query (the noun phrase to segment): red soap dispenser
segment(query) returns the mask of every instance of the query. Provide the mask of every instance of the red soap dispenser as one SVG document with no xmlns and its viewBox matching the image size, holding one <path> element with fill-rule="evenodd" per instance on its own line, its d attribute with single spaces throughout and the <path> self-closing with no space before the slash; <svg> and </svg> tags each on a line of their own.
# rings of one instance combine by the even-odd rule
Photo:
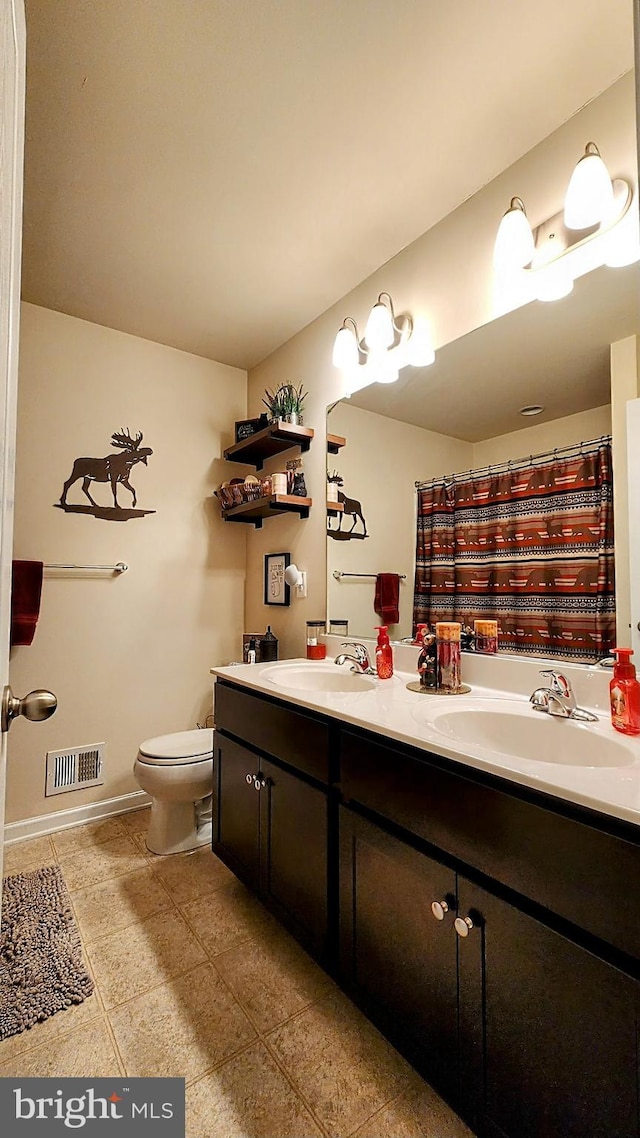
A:
<svg viewBox="0 0 640 1138">
<path fill-rule="evenodd" d="M 379 679 L 388 679 L 392 677 L 393 673 L 393 651 L 389 641 L 387 626 L 375 626 L 378 633 L 378 638 L 375 653 L 377 674 Z"/>
<path fill-rule="evenodd" d="M 610 686 L 611 718 L 613 727 L 622 733 L 629 735 L 640 735 L 640 684 L 637 679 L 635 666 L 630 662 L 630 657 L 634 654 L 632 649 L 613 649 L 613 655 L 617 658 Z"/>
</svg>

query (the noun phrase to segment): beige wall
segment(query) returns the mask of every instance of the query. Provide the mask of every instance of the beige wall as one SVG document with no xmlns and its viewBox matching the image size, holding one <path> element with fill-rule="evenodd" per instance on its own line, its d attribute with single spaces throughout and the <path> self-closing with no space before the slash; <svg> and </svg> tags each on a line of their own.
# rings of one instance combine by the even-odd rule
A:
<svg viewBox="0 0 640 1138">
<path fill-rule="evenodd" d="M 332 575 L 334 569 L 352 573 L 397 573 L 406 576 L 400 587 L 400 623 L 389 627 L 391 638 L 398 639 L 411 635 L 412 628 L 416 530 L 416 481 L 468 468 L 472 463 L 473 448 L 472 444 L 378 415 L 346 403 L 340 403 L 329 416 L 330 431 L 347 437 L 347 444 L 336 457 L 330 455 L 329 468 L 338 470 L 344 478 L 344 493 L 361 501 L 369 535 L 366 540 L 340 541 L 327 538 L 328 617 L 350 619 L 350 635 L 373 635 L 373 627 L 381 622 L 373 608 L 375 581 L 364 578 L 335 580 Z M 345 517 L 341 526 L 346 532 L 351 526 L 352 520 Z M 359 521 L 354 532 L 363 532 Z"/>
<path fill-rule="evenodd" d="M 243 623 L 245 572 L 245 531 L 222 522 L 212 491 L 229 474 L 220 454 L 233 440 L 233 420 L 246 416 L 246 372 L 28 304 L 22 306 L 14 557 L 56 562 L 129 563 L 129 571 L 120 578 L 74 575 L 45 578 L 40 617 L 33 645 L 12 649 L 11 684 L 18 695 L 40 686 L 52 688 L 60 700 L 57 714 L 45 724 L 15 723 L 9 739 L 7 821 L 15 821 L 136 790 L 131 771 L 138 743 L 149 736 L 193 727 L 211 708 L 211 665 L 237 658 Z M 110 434 L 122 427 L 144 431 L 144 443 L 154 450 L 147 467 L 139 463 L 131 473 L 140 506 L 158 512 L 118 524 L 52 508 L 77 456 L 110 454 Z M 107 743 L 106 779 L 103 787 L 43 798 L 45 750 L 102 741 Z M 100 503 L 111 504 L 108 486 L 94 484 L 93 495 Z M 69 493 L 69 503 L 83 501 L 79 483 Z M 127 502 L 128 492 L 120 487 L 119 501 Z"/>
<path fill-rule="evenodd" d="M 316 439 L 305 461 L 308 490 L 316 502 L 307 521 L 286 517 L 268 521 L 262 530 L 248 536 L 247 625 L 260 629 L 266 612 L 262 603 L 262 559 L 265 552 L 290 550 L 300 567 L 309 571 L 308 600 L 296 602 L 278 617 L 278 630 L 284 655 L 294 655 L 303 651 L 304 621 L 325 615 L 325 524 L 324 489 L 326 457 L 324 432 L 325 406 L 342 395 L 341 378 L 330 363 L 334 334 L 346 315 L 354 316 L 362 328 L 379 291 L 389 290 L 397 309 L 430 320 L 436 349 L 487 322 L 497 315 L 493 290 L 492 248 L 499 220 L 514 192 L 524 197 L 533 226 L 560 210 L 570 172 L 587 139 L 596 138 L 613 176 L 625 176 L 637 185 L 634 78 L 627 75 L 505 172 L 370 277 L 252 371 L 249 377 L 249 412 L 258 413 L 265 387 L 287 381 L 303 382 L 309 390 L 305 419 L 316 431 Z"/>
<path fill-rule="evenodd" d="M 477 468 L 511 459 L 515 459 L 598 438 L 611 433 L 611 405 L 606 405 L 547 422 L 533 425 L 527 428 L 475 443 L 473 447 L 473 467 Z"/>
</svg>

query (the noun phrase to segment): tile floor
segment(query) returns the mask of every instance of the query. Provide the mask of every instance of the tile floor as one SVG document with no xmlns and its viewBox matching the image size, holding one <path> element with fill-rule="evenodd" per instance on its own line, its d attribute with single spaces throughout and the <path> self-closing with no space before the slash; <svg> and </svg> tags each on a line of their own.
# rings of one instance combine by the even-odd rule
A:
<svg viewBox="0 0 640 1138">
<path fill-rule="evenodd" d="M 147 853 L 144 838 L 149 812 L 143 810 L 15 845 L 5 851 L 5 873 L 15 873 L 58 862 L 69 889 L 96 991 L 86 1002 L 0 1044 L 0 1076 L 81 1075 L 173 1075 L 187 1078 L 187 1138 L 471 1138 L 469 1131 L 209 849 L 163 859 Z"/>
</svg>

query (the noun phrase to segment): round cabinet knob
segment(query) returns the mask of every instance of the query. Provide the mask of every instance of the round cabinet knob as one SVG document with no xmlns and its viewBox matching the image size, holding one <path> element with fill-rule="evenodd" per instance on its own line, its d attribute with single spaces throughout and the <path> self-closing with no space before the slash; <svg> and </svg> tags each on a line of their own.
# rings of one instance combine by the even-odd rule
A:
<svg viewBox="0 0 640 1138">
<path fill-rule="evenodd" d="M 254 781 L 254 776 L 249 773 L 245 775 L 245 780 L 248 785 L 251 785 Z"/>
<path fill-rule="evenodd" d="M 464 917 L 457 917 L 454 922 L 454 928 L 459 937 L 466 938 L 469 934 L 469 933 L 475 926 L 473 920 L 468 916 Z"/>
<path fill-rule="evenodd" d="M 443 900 L 431 902 L 431 910 L 434 918 L 439 921 L 443 921 L 450 908 L 448 903 L 444 898 Z"/>
<path fill-rule="evenodd" d="M 3 732 L 8 730 L 14 718 L 21 716 L 33 722 L 41 722 L 53 715 L 57 707 L 57 697 L 48 690 L 36 689 L 21 699 L 14 696 L 11 687 L 7 685 L 3 690 L 1 713 L 1 728 Z"/>
</svg>

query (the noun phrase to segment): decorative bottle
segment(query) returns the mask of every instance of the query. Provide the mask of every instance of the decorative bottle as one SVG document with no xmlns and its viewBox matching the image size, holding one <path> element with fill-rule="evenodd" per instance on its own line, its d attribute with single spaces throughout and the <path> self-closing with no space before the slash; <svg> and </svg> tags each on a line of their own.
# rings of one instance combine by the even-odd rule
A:
<svg viewBox="0 0 640 1138">
<path fill-rule="evenodd" d="M 393 673 L 393 651 L 389 641 L 387 626 L 376 626 L 378 633 L 378 638 L 375 651 L 377 675 L 379 679 L 388 679 L 392 677 Z"/>
<path fill-rule="evenodd" d="M 640 684 L 637 679 L 635 666 L 629 661 L 634 652 L 630 649 L 616 649 L 612 653 L 617 658 L 610 686 L 611 719 L 613 727 L 620 732 L 629 735 L 640 735 Z"/>
</svg>

